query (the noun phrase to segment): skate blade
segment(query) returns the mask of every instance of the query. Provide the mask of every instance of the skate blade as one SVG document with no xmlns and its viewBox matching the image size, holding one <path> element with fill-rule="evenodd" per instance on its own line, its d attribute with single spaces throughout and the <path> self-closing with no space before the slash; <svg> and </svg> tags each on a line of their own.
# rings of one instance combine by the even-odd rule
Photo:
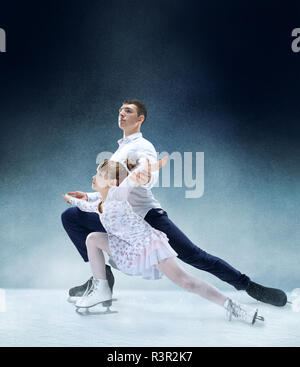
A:
<svg viewBox="0 0 300 367">
<path fill-rule="evenodd" d="M 74 304 L 83 297 L 68 297 L 67 302 Z M 103 307 L 110 307 L 112 305 L 112 301 L 117 301 L 116 297 L 115 299 L 114 297 L 113 299 L 106 301 L 103 302 Z M 92 305 L 91 307 L 93 307 Z"/>
<path fill-rule="evenodd" d="M 254 324 L 257 318 L 258 310 L 257 308 L 256 311 L 252 320 L 252 326 Z"/>
<path fill-rule="evenodd" d="M 117 299 L 115 298 L 112 299 L 107 301 L 105 301 L 102 303 L 103 307 L 110 307 L 111 306 L 113 301 L 117 301 Z"/>
<path fill-rule="evenodd" d="M 258 314 L 258 310 L 257 308 L 255 314 L 253 318 L 252 325 L 254 324 L 256 320 L 263 321 L 265 321 L 264 317 L 259 315 Z"/>
<path fill-rule="evenodd" d="M 92 308 L 76 308 L 75 312 L 81 316 L 85 316 L 100 315 L 111 314 L 118 313 L 118 311 L 113 311 L 108 308 L 107 309 L 106 311 L 92 311 Z"/>
<path fill-rule="evenodd" d="M 107 301 L 103 301 L 87 307 L 84 307 L 75 305 L 76 309 L 76 312 L 82 315 L 89 314 L 102 314 L 117 313 L 117 311 L 111 311 L 109 308 L 112 304 L 113 301 L 117 301 L 117 299 L 112 299 Z M 97 306 L 99 306 L 102 304 L 103 307 L 107 307 L 107 310 L 103 312 L 89 312 L 89 310 Z M 81 311 L 78 310 L 83 310 L 83 312 Z"/>
</svg>

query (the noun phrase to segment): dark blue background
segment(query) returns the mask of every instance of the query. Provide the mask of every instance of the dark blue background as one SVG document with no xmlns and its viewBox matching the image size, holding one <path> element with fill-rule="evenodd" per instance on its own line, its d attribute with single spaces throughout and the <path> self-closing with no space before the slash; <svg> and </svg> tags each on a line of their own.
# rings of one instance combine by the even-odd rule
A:
<svg viewBox="0 0 300 367">
<path fill-rule="evenodd" d="M 74 271 L 79 280 L 84 277 L 81 262 L 60 224 L 60 214 L 66 207 L 60 196 L 65 191 L 78 189 L 89 191 L 97 154 L 102 151 L 116 151 L 116 140 L 122 136 L 117 124 L 118 109 L 124 99 L 136 97 L 146 102 L 149 116 L 142 129 L 143 135 L 153 143 L 158 152 L 205 152 L 205 192 L 203 198 L 190 200 L 184 198 L 185 188 L 155 188 L 154 193 L 175 223 L 201 247 L 222 257 L 255 279 L 277 287 L 295 288 L 299 279 L 299 206 L 300 150 L 299 105 L 300 55 L 291 51 L 292 30 L 300 26 L 300 5 L 291 1 L 170 1 L 54 1 L 2 1 L 0 7 L 0 25 L 7 33 L 7 53 L 0 54 L 0 110 L 1 128 L 0 141 L 1 219 L 0 278 L 4 287 L 43 286 L 65 286 L 74 280 Z"/>
</svg>

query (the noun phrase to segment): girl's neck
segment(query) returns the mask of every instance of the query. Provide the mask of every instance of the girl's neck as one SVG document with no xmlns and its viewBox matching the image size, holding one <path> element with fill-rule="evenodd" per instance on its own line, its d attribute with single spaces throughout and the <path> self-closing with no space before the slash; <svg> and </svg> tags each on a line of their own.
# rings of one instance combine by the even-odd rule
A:
<svg viewBox="0 0 300 367">
<path fill-rule="evenodd" d="M 102 201 L 102 203 L 104 203 L 106 199 L 110 188 L 105 188 L 107 189 L 98 190 L 99 194 L 100 193 Z"/>
</svg>

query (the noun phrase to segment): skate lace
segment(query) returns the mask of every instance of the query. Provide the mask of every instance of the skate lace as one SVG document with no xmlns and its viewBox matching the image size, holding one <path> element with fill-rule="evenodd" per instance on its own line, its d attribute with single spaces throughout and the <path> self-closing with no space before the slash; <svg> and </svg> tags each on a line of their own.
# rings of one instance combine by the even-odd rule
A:
<svg viewBox="0 0 300 367">
<path fill-rule="evenodd" d="M 94 286 L 94 282 L 93 280 L 89 282 L 88 285 L 88 286 L 85 292 L 84 291 L 83 297 L 89 297 L 93 292 Z"/>
<path fill-rule="evenodd" d="M 91 284 L 91 285 L 88 290 L 87 288 L 86 295 L 86 297 L 91 297 L 94 293 L 99 287 L 99 283 L 93 278 Z"/>
<path fill-rule="evenodd" d="M 248 314 L 246 310 L 241 307 L 242 306 L 238 304 L 229 299 L 229 301 L 227 311 L 227 316 L 230 322 L 232 320 L 232 316 L 239 318 L 243 320 L 247 320 L 247 318 Z"/>
</svg>

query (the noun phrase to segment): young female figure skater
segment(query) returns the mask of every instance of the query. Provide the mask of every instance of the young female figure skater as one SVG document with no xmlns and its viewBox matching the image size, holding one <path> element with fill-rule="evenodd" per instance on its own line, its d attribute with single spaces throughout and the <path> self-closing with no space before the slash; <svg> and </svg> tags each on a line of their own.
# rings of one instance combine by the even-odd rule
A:
<svg viewBox="0 0 300 367">
<path fill-rule="evenodd" d="M 213 302 L 226 309 L 229 320 L 234 316 L 238 319 L 253 324 L 257 319 L 263 321 L 263 317 L 257 315 L 257 310 L 246 307 L 220 293 L 215 287 L 188 274 L 177 262 L 175 258 L 177 254 L 169 244 L 166 234 L 153 228 L 141 217 L 134 212 L 127 200 L 128 193 L 134 186 L 139 184 L 139 171 L 147 164 L 152 173 L 166 164 L 168 157 L 151 165 L 148 160 L 140 159 L 138 165 L 127 159 L 125 163 L 127 167 L 118 162 L 106 161 L 98 166 L 97 173 L 93 178 L 92 188 L 101 194 L 102 202 L 89 202 L 66 195 L 62 195 L 66 201 L 84 211 L 97 212 L 107 233 L 95 232 L 88 235 L 86 241 L 88 256 L 93 276 L 93 287 L 82 297 L 76 301 L 76 308 L 89 308 L 101 303 L 107 305 L 111 304 L 112 295 L 106 277 L 105 262 L 103 250 L 107 252 L 110 257 L 110 264 L 114 267 L 128 275 L 140 275 L 146 279 L 159 279 L 162 273 L 179 286 L 189 291 L 197 294 Z"/>
</svg>

